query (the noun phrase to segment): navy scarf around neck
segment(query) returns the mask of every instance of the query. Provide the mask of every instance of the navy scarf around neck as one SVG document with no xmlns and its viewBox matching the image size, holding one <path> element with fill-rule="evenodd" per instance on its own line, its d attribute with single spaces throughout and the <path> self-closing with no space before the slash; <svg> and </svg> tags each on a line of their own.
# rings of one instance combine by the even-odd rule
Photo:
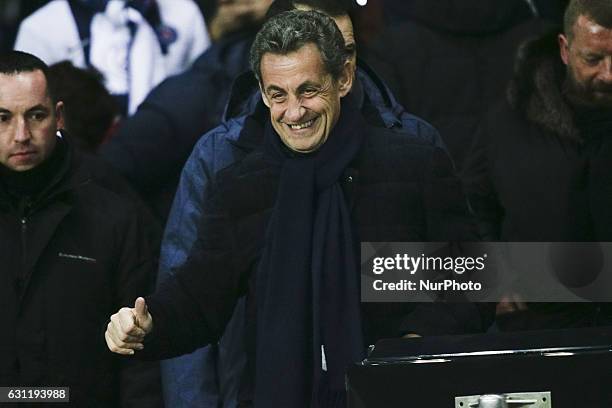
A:
<svg viewBox="0 0 612 408">
<path fill-rule="evenodd" d="M 308 154 L 292 153 L 282 142 L 268 121 L 265 128 L 264 145 L 266 156 L 273 164 L 282 167 L 277 198 L 266 233 L 266 245 L 258 268 L 256 285 L 257 313 L 255 407 L 346 407 L 345 373 L 349 365 L 365 357 L 360 312 L 360 293 L 358 249 L 351 223 L 349 211 L 339 182 L 345 169 L 356 156 L 363 141 L 364 122 L 359 113 L 344 97 L 340 117 L 326 142 L 316 151 Z M 326 372 L 322 363 L 322 345 L 326 359 Z"/>
</svg>

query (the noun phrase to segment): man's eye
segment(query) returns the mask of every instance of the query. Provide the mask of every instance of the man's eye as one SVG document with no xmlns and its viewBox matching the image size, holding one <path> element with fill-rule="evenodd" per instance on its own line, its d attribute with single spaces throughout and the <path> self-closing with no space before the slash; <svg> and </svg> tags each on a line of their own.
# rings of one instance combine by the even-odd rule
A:
<svg viewBox="0 0 612 408">
<path fill-rule="evenodd" d="M 11 118 L 7 115 L 0 115 L 0 122 L 4 123 L 9 121 L 10 119 Z"/>
<path fill-rule="evenodd" d="M 37 121 L 41 121 L 45 119 L 47 116 L 47 114 L 43 112 L 34 112 L 30 114 L 30 118 L 33 120 Z"/>
<path fill-rule="evenodd" d="M 276 93 L 271 95 L 271 99 L 275 101 L 276 102 L 282 102 L 284 99 L 284 95 L 280 93 Z"/>
<path fill-rule="evenodd" d="M 583 60 L 589 65 L 595 65 L 599 63 L 601 59 L 600 57 L 587 57 Z"/>
<path fill-rule="evenodd" d="M 307 97 L 315 95 L 317 92 L 317 90 L 313 88 L 309 88 L 304 90 L 303 95 Z"/>
</svg>

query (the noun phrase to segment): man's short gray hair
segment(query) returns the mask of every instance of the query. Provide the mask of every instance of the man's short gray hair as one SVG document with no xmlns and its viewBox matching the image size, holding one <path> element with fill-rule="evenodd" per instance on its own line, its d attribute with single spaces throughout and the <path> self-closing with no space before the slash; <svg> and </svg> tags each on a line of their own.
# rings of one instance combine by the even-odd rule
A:
<svg viewBox="0 0 612 408">
<path fill-rule="evenodd" d="M 277 15 L 268 20 L 258 33 L 251 48 L 250 55 L 250 65 L 258 81 L 262 84 L 260 64 L 264 54 L 269 53 L 280 55 L 285 55 L 297 51 L 306 44 L 315 44 L 320 52 L 321 58 L 327 73 L 331 74 L 334 79 L 338 79 L 349 56 L 346 51 L 343 36 L 333 19 L 324 14 L 313 10 L 309 11 L 291 10 Z"/>
</svg>

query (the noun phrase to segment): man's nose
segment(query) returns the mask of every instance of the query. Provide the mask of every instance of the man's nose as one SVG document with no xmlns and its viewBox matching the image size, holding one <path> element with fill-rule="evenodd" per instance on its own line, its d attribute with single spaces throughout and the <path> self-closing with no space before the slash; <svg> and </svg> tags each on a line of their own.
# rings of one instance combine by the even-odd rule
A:
<svg viewBox="0 0 612 408">
<path fill-rule="evenodd" d="M 604 83 L 612 85 L 612 56 L 609 56 L 605 58 L 604 63 L 600 71 L 599 72 L 598 79 Z"/>
<path fill-rule="evenodd" d="M 302 105 L 300 100 L 296 98 L 297 99 L 291 99 L 288 103 L 288 105 L 284 115 L 284 120 L 286 123 L 293 124 L 299 123 L 303 117 L 305 113 L 305 109 Z"/>
<path fill-rule="evenodd" d="M 16 118 L 15 122 L 14 133 L 14 141 L 17 143 L 25 143 L 29 141 L 31 137 L 30 129 L 29 128 L 27 122 L 24 118 Z"/>
</svg>

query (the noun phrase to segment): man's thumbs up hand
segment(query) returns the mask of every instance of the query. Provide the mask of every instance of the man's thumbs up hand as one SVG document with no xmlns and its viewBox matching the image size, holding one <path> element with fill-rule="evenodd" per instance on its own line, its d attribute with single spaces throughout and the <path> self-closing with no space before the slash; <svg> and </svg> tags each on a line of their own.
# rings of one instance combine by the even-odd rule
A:
<svg viewBox="0 0 612 408">
<path fill-rule="evenodd" d="M 148 312 L 148 308 L 144 298 L 140 297 L 135 300 L 135 307 L 131 310 L 135 317 L 136 325 L 144 330 L 146 335 L 151 331 L 152 321 L 152 317 Z"/>
<path fill-rule="evenodd" d="M 112 315 L 105 334 L 105 338 L 109 349 L 116 354 L 130 355 L 134 354 L 135 350 L 142 350 L 144 337 L 152 330 L 153 326 L 152 316 L 149 312 L 144 298 L 140 297 L 135 300 L 134 308 L 122 308 L 116 313 Z"/>
</svg>

